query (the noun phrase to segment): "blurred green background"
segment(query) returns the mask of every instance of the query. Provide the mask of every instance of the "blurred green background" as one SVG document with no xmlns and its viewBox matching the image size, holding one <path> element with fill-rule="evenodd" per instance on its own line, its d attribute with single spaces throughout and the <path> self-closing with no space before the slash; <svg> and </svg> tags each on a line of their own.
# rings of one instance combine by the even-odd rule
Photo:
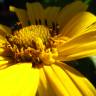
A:
<svg viewBox="0 0 96 96">
<path fill-rule="evenodd" d="M 25 8 L 25 3 L 28 2 L 34 2 L 36 1 L 42 3 L 44 7 L 45 5 L 45 7 L 48 6 L 60 6 L 62 7 L 74 1 L 78 1 L 76 0 L 0 0 L 0 23 L 3 24 L 7 25 L 8 26 L 12 26 L 16 23 L 17 17 L 16 18 L 15 14 L 10 13 L 9 10 L 9 5 L 13 5 L 20 8 Z M 96 62 L 93 62 L 94 60 L 96 61 L 96 57 L 95 59 L 91 59 L 89 56 L 88 58 L 86 58 L 75 61 L 65 62 L 71 66 L 75 67 L 77 69 L 87 77 L 94 85 L 95 87 L 96 85 L 96 66 L 95 68 Z M 83 2 L 89 5 L 88 10 L 89 11 L 93 13 L 94 14 L 96 14 L 96 0 L 80 0 Z"/>
</svg>

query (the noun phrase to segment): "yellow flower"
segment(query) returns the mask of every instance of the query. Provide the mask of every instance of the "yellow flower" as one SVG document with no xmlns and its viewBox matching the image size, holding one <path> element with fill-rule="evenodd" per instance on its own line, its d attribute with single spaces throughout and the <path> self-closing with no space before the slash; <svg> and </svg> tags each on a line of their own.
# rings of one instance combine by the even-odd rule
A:
<svg viewBox="0 0 96 96">
<path fill-rule="evenodd" d="M 42 96 L 96 96 L 96 92 L 94 87 L 93 86 L 83 75 L 73 68 L 62 62 L 67 61 L 69 61 L 74 60 L 93 55 L 96 55 L 96 17 L 92 14 L 88 12 L 85 12 L 87 8 L 87 6 L 81 2 L 77 1 L 72 3 L 61 9 L 60 7 L 48 7 L 44 10 L 41 4 L 36 2 L 34 3 L 27 3 L 26 5 L 27 9 L 26 10 L 13 7 L 11 5 L 10 10 L 16 13 L 19 18 L 20 22 L 22 22 L 22 28 L 17 30 L 13 31 L 8 27 L 4 25 L 0 25 L 0 80 L 0 96 L 33 96 L 37 95 Z M 29 20 L 31 25 L 29 27 Z"/>
</svg>

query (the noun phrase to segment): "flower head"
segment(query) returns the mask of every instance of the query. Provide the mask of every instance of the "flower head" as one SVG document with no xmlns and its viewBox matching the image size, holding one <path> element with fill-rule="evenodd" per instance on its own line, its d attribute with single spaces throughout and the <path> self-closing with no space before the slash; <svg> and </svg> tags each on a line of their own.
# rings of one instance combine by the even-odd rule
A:
<svg viewBox="0 0 96 96">
<path fill-rule="evenodd" d="M 95 88 L 93 86 L 83 75 L 73 68 L 62 62 L 67 61 L 69 61 L 78 59 L 92 55 L 96 55 L 96 27 L 95 29 L 96 21 L 96 17 L 92 14 L 88 12 L 85 12 L 87 7 L 86 5 L 79 1 L 77 1 L 70 4 L 68 5 L 62 9 L 59 8 L 61 7 L 49 7 L 44 10 L 41 4 L 36 2 L 37 3 L 28 3 L 26 4 L 27 10 L 16 8 L 12 6 L 10 8 L 11 11 L 16 12 L 17 15 L 19 19 L 22 24 L 22 28 L 13 31 L 8 27 L 4 25 L 0 25 L 0 70 L 0 82 L 1 80 L 0 86 L 1 86 L 0 90 L 0 95 L 3 96 L 34 96 L 37 94 L 41 96 L 91 96 L 95 96 L 96 94 Z M 30 26 L 29 24 L 28 22 L 30 22 Z"/>
</svg>

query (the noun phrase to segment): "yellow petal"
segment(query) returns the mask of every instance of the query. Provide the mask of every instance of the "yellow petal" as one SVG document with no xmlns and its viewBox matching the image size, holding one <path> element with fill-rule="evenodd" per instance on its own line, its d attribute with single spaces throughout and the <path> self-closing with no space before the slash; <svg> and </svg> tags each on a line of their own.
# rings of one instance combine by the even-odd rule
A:
<svg viewBox="0 0 96 96">
<path fill-rule="evenodd" d="M 39 23 L 44 24 L 44 12 L 43 8 L 41 4 L 37 2 L 33 3 L 26 3 L 27 11 L 29 19 L 31 23 L 32 24 L 36 24 L 36 22 Z M 41 19 L 41 23 L 40 21 Z M 39 11 L 39 12 L 38 13 L 38 11 Z"/>
<path fill-rule="evenodd" d="M 50 66 L 44 66 L 44 70 L 46 75 L 46 77 L 48 80 L 50 84 L 55 92 L 57 96 L 70 96 L 70 95 L 66 89 L 63 85 L 61 81 L 59 79 L 55 72 L 54 72 Z"/>
<path fill-rule="evenodd" d="M 0 48 L 0 55 L 3 55 L 5 51 L 4 48 Z"/>
<path fill-rule="evenodd" d="M 36 68 L 32 68 L 32 64 L 30 63 L 21 63 L 23 64 L 18 63 L 18 64 L 11 66 L 3 70 L 0 70 L 0 96 L 35 96 L 37 89 L 39 81 L 39 70 Z"/>
<path fill-rule="evenodd" d="M 0 61 L 5 60 L 5 58 L 1 56 L 0 57 Z"/>
<path fill-rule="evenodd" d="M 0 48 L 3 48 L 5 43 L 7 42 L 6 38 L 4 36 L 0 35 Z"/>
<path fill-rule="evenodd" d="M 40 68 L 40 80 L 38 88 L 38 92 L 39 96 L 50 96 L 53 95 L 51 96 L 56 96 L 49 83 L 45 75 L 43 68 Z"/>
<path fill-rule="evenodd" d="M 90 26 L 87 28 L 86 29 L 85 33 L 86 31 L 86 33 L 94 31 L 96 31 L 96 22 L 94 23 Z"/>
<path fill-rule="evenodd" d="M 4 48 L 7 41 L 6 38 L 0 35 L 0 56 L 5 56 L 6 55 L 5 48 Z"/>
<path fill-rule="evenodd" d="M 79 13 L 70 20 L 69 23 L 67 23 L 61 31 L 60 34 L 61 32 L 60 36 L 64 36 L 72 38 L 73 37 L 79 35 L 81 35 L 87 32 L 86 29 L 86 28 L 90 26 L 94 23 L 96 22 L 96 17 L 92 14 L 88 12 L 81 12 Z"/>
<path fill-rule="evenodd" d="M 10 63 L 12 63 L 10 59 L 2 56 L 0 56 L 0 70 L 6 68 L 12 64 Z"/>
<path fill-rule="evenodd" d="M 31 7 L 32 9 L 32 15 L 34 15 L 35 19 L 35 21 L 36 19 L 38 23 L 44 24 L 45 23 L 44 20 L 44 10 L 41 4 L 36 2 L 37 3 L 33 3 Z M 39 13 L 38 11 L 39 9 Z M 40 23 L 40 21 L 41 21 L 41 22 Z"/>
<path fill-rule="evenodd" d="M 5 36 L 6 36 L 6 35 L 11 33 L 11 28 L 8 27 L 8 26 L 0 24 L 0 35 Z"/>
<path fill-rule="evenodd" d="M 57 74 L 58 77 L 70 95 L 70 96 L 82 96 L 82 94 L 76 85 L 74 83 L 64 70 L 62 70 L 62 68 L 60 68 L 58 65 L 52 64 L 51 66 L 52 66 L 52 68 L 53 68 L 54 72 Z M 70 86 L 71 86 L 71 87 Z M 70 88 L 69 88 L 70 87 Z"/>
<path fill-rule="evenodd" d="M 62 9 L 58 15 L 57 20 L 57 21 L 60 26 L 60 28 L 64 27 L 64 26 L 68 21 L 69 23 L 69 21 L 72 17 L 78 13 L 86 10 L 87 9 L 87 5 L 86 5 L 80 1 L 76 1 L 74 2 L 70 4 L 69 4 Z M 76 22 L 76 21 L 75 20 L 75 22 Z"/>
<path fill-rule="evenodd" d="M 28 17 L 30 21 L 31 24 L 35 24 L 35 18 L 34 13 L 32 8 L 32 4 L 30 3 L 26 3 L 27 11 Z M 30 13 L 31 13 L 31 14 L 30 15 Z"/>
<path fill-rule="evenodd" d="M 45 10 L 45 18 L 47 21 L 48 25 L 52 25 L 53 22 L 56 23 L 56 19 L 59 11 L 60 9 L 60 7 L 47 7 Z"/>
<path fill-rule="evenodd" d="M 27 12 L 23 9 L 18 8 L 11 6 L 9 8 L 10 11 L 15 12 L 19 19 L 22 24 L 23 28 L 24 27 L 28 25 L 28 21 Z"/>
<path fill-rule="evenodd" d="M 10 61 L 4 60 L 2 61 L 0 61 L 0 65 L 6 64 Z"/>
<path fill-rule="evenodd" d="M 4 69 L 4 68 L 8 67 L 8 66 L 10 62 L 10 60 L 3 60 L 1 61 L 0 62 L 0 70 Z"/>
<path fill-rule="evenodd" d="M 58 50 L 59 54 L 58 58 L 63 61 L 66 60 L 64 61 L 69 60 L 80 59 L 81 58 L 90 56 L 95 55 L 96 55 L 96 32 L 89 32 L 80 36 L 75 37 L 70 40 L 64 44 L 63 44 L 59 46 L 58 45 Z"/>
<path fill-rule="evenodd" d="M 86 57 L 93 56 L 95 53 L 96 55 L 96 49 L 92 50 L 87 51 L 74 54 L 70 55 L 65 58 L 65 61 L 69 61 L 79 59 Z"/>
<path fill-rule="evenodd" d="M 66 74 L 67 73 L 74 83 L 82 93 L 83 95 L 84 96 L 96 96 L 96 91 L 94 87 L 90 82 L 91 81 L 87 81 L 89 80 L 80 73 L 78 71 L 71 67 L 66 64 L 59 62 L 58 61 L 58 65 L 64 70 L 65 70 Z"/>
</svg>

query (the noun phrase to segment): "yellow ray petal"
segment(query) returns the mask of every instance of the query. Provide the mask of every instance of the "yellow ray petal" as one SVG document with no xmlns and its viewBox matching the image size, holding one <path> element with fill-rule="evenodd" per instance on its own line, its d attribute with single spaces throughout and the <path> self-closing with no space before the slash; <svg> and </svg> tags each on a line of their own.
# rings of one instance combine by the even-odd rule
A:
<svg viewBox="0 0 96 96">
<path fill-rule="evenodd" d="M 62 83 L 57 76 L 50 66 L 44 66 L 44 70 L 46 75 L 46 77 L 48 80 L 50 84 L 55 92 L 57 96 L 70 96 L 70 95 L 66 89 L 63 85 Z"/>
<path fill-rule="evenodd" d="M 0 65 L 6 64 L 10 61 L 2 60 L 4 61 L 0 61 Z"/>
<path fill-rule="evenodd" d="M 6 35 L 11 33 L 11 28 L 8 27 L 8 26 L 0 24 L 0 35 L 5 36 L 6 36 Z"/>
<path fill-rule="evenodd" d="M 35 19 L 35 21 L 36 19 L 38 23 L 40 23 L 39 20 L 41 21 L 41 25 L 42 24 L 46 23 L 44 21 L 44 10 L 41 4 L 36 2 L 37 3 L 32 3 L 32 7 L 31 5 L 32 11 L 32 15 L 34 15 Z M 38 11 L 39 11 L 39 12 L 38 13 Z"/>
<path fill-rule="evenodd" d="M 57 21 L 60 26 L 61 29 L 68 21 L 69 23 L 69 21 L 72 17 L 78 13 L 86 10 L 87 9 L 87 5 L 86 5 L 80 1 L 76 1 L 66 6 L 62 9 L 58 15 L 57 20 Z M 75 20 L 75 22 L 76 22 L 76 21 Z"/>
<path fill-rule="evenodd" d="M 11 6 L 9 8 L 10 11 L 15 12 L 19 19 L 22 24 L 23 28 L 24 27 L 28 25 L 28 21 L 27 12 L 23 9 L 18 8 Z"/>
<path fill-rule="evenodd" d="M 83 75 L 73 68 L 63 63 L 59 62 L 58 61 L 58 65 L 64 70 L 65 70 L 65 71 L 73 81 L 76 86 L 78 87 L 81 92 L 82 92 L 83 96 L 96 96 L 96 91 L 94 87 L 90 82 L 91 81 L 87 81 L 89 80 L 83 76 Z"/>
<path fill-rule="evenodd" d="M 0 35 L 0 48 L 3 48 L 5 43 L 7 42 L 6 38 L 4 36 Z"/>
<path fill-rule="evenodd" d="M 9 67 L 12 62 L 10 59 L 2 56 L 0 56 L 0 70 L 8 67 L 8 65 Z"/>
<path fill-rule="evenodd" d="M 61 82 L 63 83 L 64 86 L 70 95 L 70 96 L 82 96 L 82 94 L 76 85 L 74 83 L 64 70 L 61 69 L 58 65 L 52 64 L 51 66 L 52 66 L 52 67 L 55 73 L 57 74 L 58 77 L 58 76 Z M 70 90 L 69 87 L 70 87 Z M 71 87 L 70 86 L 71 86 Z"/>
<path fill-rule="evenodd" d="M 81 58 L 89 56 L 96 55 L 96 32 L 90 32 L 85 34 L 84 34 L 80 36 L 76 37 L 73 38 L 64 44 L 63 44 L 60 46 L 58 46 L 58 50 L 59 54 L 58 58 L 63 61 L 66 60 L 72 60 Z"/>
<path fill-rule="evenodd" d="M 10 62 L 10 60 L 4 60 L 0 61 L 0 70 L 6 68 Z"/>
<path fill-rule="evenodd" d="M 3 55 L 5 51 L 4 48 L 0 48 L 0 55 L 2 56 Z"/>
<path fill-rule="evenodd" d="M 71 37 L 69 38 L 76 36 L 76 35 L 80 35 L 86 33 L 86 31 L 87 33 L 86 28 L 90 26 L 94 23 L 96 22 L 96 17 L 92 14 L 88 12 L 81 12 L 79 13 L 70 20 L 69 23 L 67 23 L 61 31 L 60 34 L 61 32 L 60 36 L 62 36 Z"/>
<path fill-rule="evenodd" d="M 96 22 L 94 23 L 90 26 L 87 28 L 86 29 L 86 33 L 94 31 L 96 31 Z"/>
<path fill-rule="evenodd" d="M 39 21 L 41 20 L 41 25 L 42 24 L 44 24 L 44 12 L 43 8 L 41 4 L 37 2 L 33 3 L 26 3 L 28 15 L 29 19 L 32 24 L 36 24 L 36 19 L 38 24 L 39 23 L 40 23 Z M 39 12 L 38 13 L 38 11 L 39 11 Z"/>
<path fill-rule="evenodd" d="M 4 56 L 6 54 L 5 49 L 6 48 L 4 48 L 7 41 L 6 38 L 0 35 L 0 56 Z"/>
<path fill-rule="evenodd" d="M 0 61 L 7 59 L 2 56 L 0 56 Z"/>
<path fill-rule="evenodd" d="M 86 51 L 85 52 L 81 52 L 79 53 L 78 51 L 78 53 L 67 56 L 66 55 L 65 61 L 69 61 L 79 59 L 86 57 L 93 56 L 95 54 L 96 56 L 96 49 L 92 50 Z M 61 59 L 62 59 L 62 58 L 61 57 Z"/>
<path fill-rule="evenodd" d="M 48 25 L 52 25 L 53 22 L 56 23 L 56 19 L 59 11 L 60 9 L 60 7 L 49 7 L 45 9 L 45 18 L 47 21 Z"/>
<path fill-rule="evenodd" d="M 27 11 L 28 17 L 30 21 L 31 24 L 35 24 L 35 18 L 34 13 L 32 7 L 33 4 L 29 3 L 26 3 Z"/>
<path fill-rule="evenodd" d="M 3 70 L 0 70 L 0 96 L 35 96 L 39 81 L 39 70 L 36 68 L 32 68 L 32 64 L 30 63 L 23 63 L 21 64 L 17 64 L 9 67 Z"/>
<path fill-rule="evenodd" d="M 52 96 L 50 95 L 55 96 L 55 94 L 50 85 L 45 75 L 43 68 L 40 68 L 40 80 L 38 88 L 38 92 L 39 96 Z"/>
</svg>

